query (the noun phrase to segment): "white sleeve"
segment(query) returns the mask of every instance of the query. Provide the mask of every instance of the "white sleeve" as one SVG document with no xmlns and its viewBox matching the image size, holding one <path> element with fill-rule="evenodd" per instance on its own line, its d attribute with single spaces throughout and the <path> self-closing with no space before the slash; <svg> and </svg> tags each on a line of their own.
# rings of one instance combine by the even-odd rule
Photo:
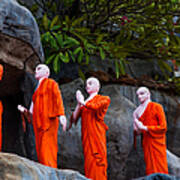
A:
<svg viewBox="0 0 180 180">
<path fill-rule="evenodd" d="M 29 111 L 31 111 L 29 112 L 33 114 L 33 102 L 32 100 L 30 107 Z"/>
</svg>

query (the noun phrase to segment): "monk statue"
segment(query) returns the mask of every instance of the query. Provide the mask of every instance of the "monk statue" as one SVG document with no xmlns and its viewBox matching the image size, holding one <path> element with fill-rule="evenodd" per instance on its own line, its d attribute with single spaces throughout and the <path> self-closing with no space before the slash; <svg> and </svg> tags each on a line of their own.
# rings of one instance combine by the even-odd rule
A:
<svg viewBox="0 0 180 180">
<path fill-rule="evenodd" d="M 22 106 L 23 105 L 18 105 L 18 109 L 25 115 L 29 115 L 28 119 L 32 122 L 35 134 L 36 150 L 39 163 L 55 168 L 57 168 L 57 163 L 58 141 L 58 132 L 59 120 L 60 118 L 60 123 L 63 127 L 63 131 L 66 131 L 66 118 L 65 116 L 63 102 L 58 84 L 52 79 L 48 78 L 50 74 L 50 71 L 47 65 L 40 64 L 36 67 L 35 74 L 35 78 L 39 81 L 38 86 L 35 91 L 33 95 L 31 105 L 29 110 Z M 32 118 L 29 118 L 31 114 Z"/>
<path fill-rule="evenodd" d="M 71 121 L 70 126 L 71 128 L 72 122 L 76 124 L 80 116 L 81 118 L 81 128 L 82 142 L 84 157 L 84 168 L 86 177 L 95 180 L 107 180 L 107 159 L 106 136 L 106 132 L 108 129 L 107 125 L 104 122 L 104 117 L 107 111 L 108 107 L 110 103 L 110 98 L 107 96 L 103 96 L 98 94 L 100 88 L 100 84 L 99 80 L 93 77 L 89 77 L 86 82 L 86 90 L 89 96 L 85 101 L 83 95 L 79 89 L 76 93 L 77 105 L 71 117 Z"/>
<path fill-rule="evenodd" d="M 166 153 L 166 137 L 167 125 L 164 111 L 162 106 L 159 104 L 151 101 L 150 92 L 148 88 L 144 87 L 140 87 L 137 91 L 136 93 L 140 102 L 140 104 L 136 109 L 133 114 L 134 124 L 134 128 L 135 136 L 141 134 L 142 132 L 142 136 L 143 138 L 142 143 L 144 154 L 144 158 L 146 166 L 146 175 L 152 174 L 155 173 L 159 173 L 168 174 L 167 154 Z"/>
<path fill-rule="evenodd" d="M 1 100 L 0 102 L 0 153 L 2 150 L 2 120 L 3 106 Z M 3 67 L 4 66 L 0 65 L 0 80 L 2 80 L 3 72 Z"/>
</svg>

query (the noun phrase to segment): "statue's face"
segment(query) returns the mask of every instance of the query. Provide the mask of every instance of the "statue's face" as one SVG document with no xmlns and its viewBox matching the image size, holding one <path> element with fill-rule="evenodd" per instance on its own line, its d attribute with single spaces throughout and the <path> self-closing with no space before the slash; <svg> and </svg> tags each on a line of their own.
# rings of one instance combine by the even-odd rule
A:
<svg viewBox="0 0 180 180">
<path fill-rule="evenodd" d="M 148 89 L 143 87 L 141 89 L 140 87 L 137 91 L 137 93 L 136 93 L 141 104 L 142 103 L 143 103 L 150 98 L 150 94 Z"/>
<path fill-rule="evenodd" d="M 88 80 L 87 78 L 86 85 L 86 90 L 88 94 L 90 94 L 95 93 L 99 91 L 99 81 L 95 78 L 89 78 Z"/>
<path fill-rule="evenodd" d="M 40 79 L 46 77 L 50 76 L 49 75 L 49 69 L 46 65 L 42 64 L 40 64 L 36 67 L 35 72 L 35 78 L 39 80 Z"/>
</svg>

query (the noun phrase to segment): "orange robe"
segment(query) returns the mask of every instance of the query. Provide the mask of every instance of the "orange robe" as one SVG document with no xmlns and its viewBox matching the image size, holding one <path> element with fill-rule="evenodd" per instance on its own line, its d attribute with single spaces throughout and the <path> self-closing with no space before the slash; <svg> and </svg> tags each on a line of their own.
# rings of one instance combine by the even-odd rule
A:
<svg viewBox="0 0 180 180">
<path fill-rule="evenodd" d="M 2 120 L 3 106 L 1 100 L 0 102 L 0 151 L 2 151 Z M 2 80 L 3 71 L 3 67 L 1 64 L 0 66 L 0 80 Z"/>
<path fill-rule="evenodd" d="M 106 137 L 106 132 L 108 129 L 107 125 L 104 122 L 104 117 L 107 111 L 108 107 L 110 103 L 110 98 L 107 96 L 96 95 L 93 99 L 89 100 L 86 104 L 86 106 L 82 106 L 81 109 L 80 116 L 81 114 L 81 127 L 82 141 L 84 157 L 84 164 L 85 176 L 93 180 L 106 180 L 107 178 L 107 158 Z"/>
<path fill-rule="evenodd" d="M 38 161 L 43 164 L 52 167 L 57 168 L 57 160 L 58 144 L 57 140 L 58 132 L 59 121 L 58 116 L 63 115 L 64 115 L 64 110 L 63 103 L 60 91 L 58 85 L 55 81 L 51 79 L 45 78 L 41 83 L 33 95 L 33 126 L 35 135 L 36 145 L 36 149 L 37 153 Z"/>
<path fill-rule="evenodd" d="M 146 174 L 148 175 L 154 173 L 161 173 L 168 174 L 167 154 L 166 151 L 166 137 L 167 125 L 165 115 L 163 108 L 160 104 L 154 102 L 150 102 L 147 106 L 144 112 L 139 119 L 148 129 L 148 131 L 143 131 L 143 142 L 142 140 L 143 146 L 144 156 L 146 167 Z"/>
</svg>

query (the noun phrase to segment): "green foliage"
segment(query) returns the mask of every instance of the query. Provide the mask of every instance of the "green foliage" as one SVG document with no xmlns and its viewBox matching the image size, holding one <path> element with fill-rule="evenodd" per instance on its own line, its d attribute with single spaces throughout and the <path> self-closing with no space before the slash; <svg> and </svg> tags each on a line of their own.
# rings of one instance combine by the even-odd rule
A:
<svg viewBox="0 0 180 180">
<path fill-rule="evenodd" d="M 60 68 L 61 62 L 68 63 L 72 61 L 80 64 L 81 65 L 91 63 L 90 57 L 93 55 L 99 56 L 105 63 L 105 59 L 110 59 L 114 62 L 117 78 L 122 75 L 125 75 L 125 64 L 128 58 L 132 57 L 149 60 L 157 61 L 162 71 L 168 77 L 165 72 L 172 71 L 166 60 L 176 59 L 178 63 L 180 55 L 180 39 L 177 35 L 180 31 L 179 19 L 180 9 L 180 0 L 158 0 L 154 1 L 144 0 L 123 0 L 125 1 L 113 0 L 108 1 L 106 0 L 66 0 L 62 1 L 52 0 L 39 0 L 40 3 L 37 3 L 32 6 L 32 11 L 35 15 L 39 24 L 41 33 L 41 38 L 45 52 L 47 65 L 52 62 L 55 72 L 58 72 Z M 42 16 L 37 17 L 35 12 L 38 6 L 41 8 Z M 172 19 L 176 17 L 176 22 Z M 81 76 L 83 72 L 80 72 Z"/>
<path fill-rule="evenodd" d="M 96 39 L 100 39 L 99 34 L 93 35 L 95 34 L 92 35 L 89 29 L 85 27 L 81 29 L 81 24 L 84 19 L 82 17 L 75 20 L 70 20 L 67 15 L 64 20 L 60 21 L 60 17 L 56 15 L 51 21 L 47 18 L 47 14 L 44 14 L 43 18 L 42 19 L 42 26 L 44 33 L 41 34 L 41 41 L 42 41 L 46 56 L 47 57 L 46 62 L 47 64 L 52 63 L 54 68 L 55 72 L 58 72 L 60 69 L 60 63 L 62 62 L 67 63 L 71 61 L 76 62 L 80 64 L 88 64 L 89 62 L 90 56 L 94 55 L 95 54 L 99 54 L 102 59 L 105 59 L 105 51 L 103 43 L 102 44 L 103 41 L 99 42 L 99 40 L 96 44 Z M 60 61 L 59 63 L 56 61 Z"/>
</svg>

